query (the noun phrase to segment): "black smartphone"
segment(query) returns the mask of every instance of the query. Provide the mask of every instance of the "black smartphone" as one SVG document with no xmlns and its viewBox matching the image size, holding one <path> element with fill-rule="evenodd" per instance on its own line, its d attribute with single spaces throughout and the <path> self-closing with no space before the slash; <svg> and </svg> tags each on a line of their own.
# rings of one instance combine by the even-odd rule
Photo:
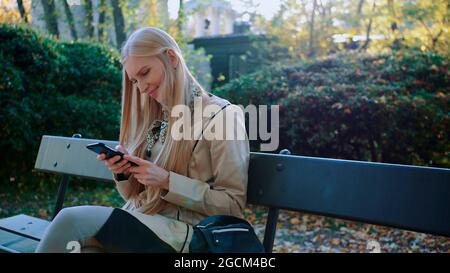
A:
<svg viewBox="0 0 450 273">
<path fill-rule="evenodd" d="M 99 142 L 101 143 L 95 143 L 87 145 L 86 148 L 98 154 L 104 153 L 107 156 L 104 158 L 109 159 L 117 155 L 118 155 L 121 157 L 121 161 L 123 159 L 124 155 L 123 153 L 117 150 L 113 149 L 109 147 L 103 143 Z M 129 161 L 130 162 L 132 166 L 138 166 L 136 163 Z"/>
</svg>

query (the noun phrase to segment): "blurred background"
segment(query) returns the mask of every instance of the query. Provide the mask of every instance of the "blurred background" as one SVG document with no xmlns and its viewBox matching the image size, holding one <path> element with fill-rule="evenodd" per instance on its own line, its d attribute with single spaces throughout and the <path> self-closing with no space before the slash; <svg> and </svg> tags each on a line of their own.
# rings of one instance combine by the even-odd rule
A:
<svg viewBox="0 0 450 273">
<path fill-rule="evenodd" d="M 450 168 L 449 48 L 449 18 L 450 2 L 446 0 L 422 1 L 392 0 L 283 0 L 275 1 L 253 0 L 130 0 L 0 0 L 0 148 L 2 152 L 0 195 L 0 218 L 22 213 L 48 218 L 53 209 L 58 177 L 33 171 L 41 136 L 45 134 L 67 136 L 78 133 L 87 138 L 115 140 L 119 135 L 121 72 L 119 48 L 134 30 L 144 26 L 154 26 L 164 29 L 177 40 L 192 71 L 206 89 L 237 104 L 280 105 L 280 145 L 277 151 L 286 148 L 296 155 L 324 157 Z M 450 252 L 450 239 L 304 214 L 284 212 L 275 244 L 275 252 L 364 252 L 368 238 L 382 241 L 382 251 Z M 119 206 L 123 203 L 113 186 L 73 178 L 65 205 L 93 204 Z M 245 215 L 261 232 L 266 211 L 262 208 L 248 207 Z M 252 151 L 258 151 L 260 140 L 250 142 Z"/>
</svg>

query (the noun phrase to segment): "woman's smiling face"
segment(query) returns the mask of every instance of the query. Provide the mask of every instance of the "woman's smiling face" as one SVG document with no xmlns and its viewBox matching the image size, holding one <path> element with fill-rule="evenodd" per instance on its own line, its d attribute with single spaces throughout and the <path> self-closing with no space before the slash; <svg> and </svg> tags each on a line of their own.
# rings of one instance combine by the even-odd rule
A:
<svg viewBox="0 0 450 273">
<path fill-rule="evenodd" d="M 161 91 L 159 88 L 161 84 L 164 79 L 164 65 L 161 60 L 154 56 L 150 57 L 145 57 L 129 56 L 124 63 L 124 67 L 127 74 L 132 83 L 137 86 L 141 94 L 144 94 L 152 97 L 162 105 L 166 105 L 162 100 L 162 96 Z"/>
</svg>

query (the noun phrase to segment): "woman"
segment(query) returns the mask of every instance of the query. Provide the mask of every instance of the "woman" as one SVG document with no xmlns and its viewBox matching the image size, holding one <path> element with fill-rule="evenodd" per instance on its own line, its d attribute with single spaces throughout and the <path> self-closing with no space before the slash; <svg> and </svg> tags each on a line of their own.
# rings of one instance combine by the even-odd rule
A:
<svg viewBox="0 0 450 273">
<path fill-rule="evenodd" d="M 119 156 L 106 160 L 104 153 L 98 156 L 112 172 L 118 191 L 127 203 L 121 208 L 115 208 L 99 206 L 80 206 L 63 209 L 50 224 L 37 248 L 37 252 L 68 252 L 74 244 L 80 246 L 83 252 L 101 251 L 112 252 L 189 252 L 189 246 L 193 233 L 192 226 L 209 215 L 230 215 L 242 217 L 246 201 L 249 155 L 249 145 L 245 130 L 244 116 L 241 108 L 203 90 L 187 68 L 179 47 L 173 38 L 165 32 L 157 28 L 145 27 L 133 33 L 122 48 L 123 82 L 121 126 L 119 144 L 116 148 L 126 154 L 122 161 Z M 223 136 L 223 131 L 211 128 L 226 124 L 228 119 L 234 122 L 232 134 L 244 131 L 244 139 L 229 139 L 230 130 Z M 198 107 L 205 108 L 217 109 L 194 120 Z M 188 110 L 181 117 L 172 111 L 179 105 L 185 105 Z M 189 137 L 178 137 L 182 132 L 192 132 Z M 201 137 L 207 132 L 216 136 L 212 138 Z M 184 121 L 181 131 L 178 127 L 180 119 Z"/>
</svg>

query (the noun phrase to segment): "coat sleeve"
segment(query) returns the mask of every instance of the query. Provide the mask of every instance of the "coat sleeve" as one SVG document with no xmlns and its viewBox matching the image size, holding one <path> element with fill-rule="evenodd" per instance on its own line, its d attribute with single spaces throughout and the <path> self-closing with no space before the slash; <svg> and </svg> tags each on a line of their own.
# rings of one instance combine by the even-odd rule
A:
<svg viewBox="0 0 450 273">
<path fill-rule="evenodd" d="M 221 139 L 206 140 L 209 147 L 212 163 L 213 179 L 212 183 L 190 178 L 171 171 L 169 175 L 169 190 L 162 194 L 161 197 L 169 202 L 206 215 L 231 215 L 239 217 L 243 217 L 243 210 L 246 204 L 246 199 L 250 150 L 248 138 L 245 129 L 245 121 L 243 112 L 237 105 L 230 105 L 221 112 L 226 112 L 223 116 L 224 122 L 231 117 L 237 121 L 234 128 L 237 131 L 243 132 L 244 137 L 239 140 Z M 236 111 L 237 115 L 235 117 L 232 111 Z"/>
<path fill-rule="evenodd" d="M 115 181 L 116 187 L 116 188 L 121 196 L 127 202 L 130 196 L 130 185 L 129 180 L 124 177 L 119 175 L 113 174 L 113 180 Z"/>
</svg>

